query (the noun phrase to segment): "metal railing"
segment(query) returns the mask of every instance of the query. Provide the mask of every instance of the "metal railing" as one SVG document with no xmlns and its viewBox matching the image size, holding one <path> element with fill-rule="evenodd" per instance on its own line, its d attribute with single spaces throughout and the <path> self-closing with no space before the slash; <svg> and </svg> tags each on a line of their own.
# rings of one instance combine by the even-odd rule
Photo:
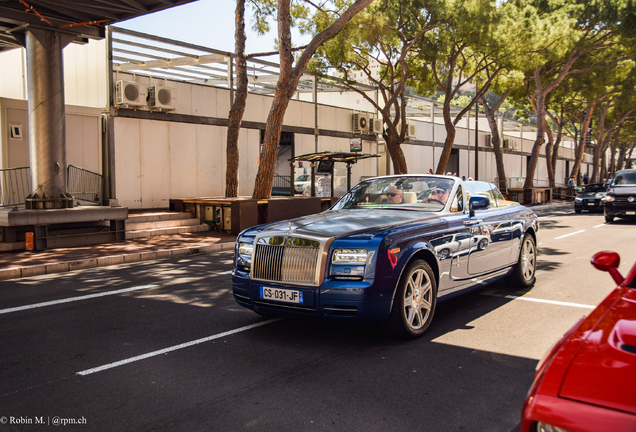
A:
<svg viewBox="0 0 636 432">
<path fill-rule="evenodd" d="M 83 205 L 94 205 L 98 206 L 102 204 L 102 175 L 84 169 L 70 164 L 67 169 L 67 193 L 71 195 L 76 200 L 82 202 Z"/>
<path fill-rule="evenodd" d="M 507 177 L 506 180 L 506 185 L 507 189 L 520 189 L 524 188 L 525 180 L 527 180 L 523 177 Z M 532 187 L 535 188 L 550 188 L 549 180 L 540 180 L 534 179 Z M 562 184 L 557 183 L 555 187 L 563 187 L 567 184 L 560 183 Z M 497 179 L 495 177 L 494 183 L 497 183 Z"/>
<path fill-rule="evenodd" d="M 20 167 L 18 168 L 14 168 L 0 169 L 0 207 L 16 206 L 25 204 L 25 199 L 31 192 L 30 167 Z"/>
<path fill-rule="evenodd" d="M 272 196 L 290 196 L 290 176 L 283 176 L 276 174 L 274 174 L 272 189 Z"/>
</svg>

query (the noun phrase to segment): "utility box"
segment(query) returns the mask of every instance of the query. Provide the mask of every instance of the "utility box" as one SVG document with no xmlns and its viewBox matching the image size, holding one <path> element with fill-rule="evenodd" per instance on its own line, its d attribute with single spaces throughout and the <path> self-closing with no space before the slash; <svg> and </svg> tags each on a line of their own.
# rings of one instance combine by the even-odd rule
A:
<svg viewBox="0 0 636 432">
<path fill-rule="evenodd" d="M 232 220 L 231 214 L 232 214 L 231 210 L 231 206 L 223 206 L 222 208 L 223 222 L 223 230 L 229 233 L 231 232 Z"/>
<path fill-rule="evenodd" d="M 203 206 L 203 216 L 204 222 L 208 224 L 213 230 L 231 232 L 232 223 L 231 222 L 231 206 L 219 205 L 212 205 L 208 206 Z"/>
</svg>

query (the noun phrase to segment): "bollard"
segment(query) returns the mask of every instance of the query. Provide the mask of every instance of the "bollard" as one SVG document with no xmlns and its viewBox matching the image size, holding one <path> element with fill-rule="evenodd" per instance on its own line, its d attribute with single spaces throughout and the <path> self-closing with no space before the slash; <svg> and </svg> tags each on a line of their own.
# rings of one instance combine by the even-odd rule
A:
<svg viewBox="0 0 636 432">
<path fill-rule="evenodd" d="M 29 251 L 33 251 L 34 249 L 34 233 L 32 232 L 26 232 L 25 235 L 25 240 L 26 250 Z"/>
</svg>

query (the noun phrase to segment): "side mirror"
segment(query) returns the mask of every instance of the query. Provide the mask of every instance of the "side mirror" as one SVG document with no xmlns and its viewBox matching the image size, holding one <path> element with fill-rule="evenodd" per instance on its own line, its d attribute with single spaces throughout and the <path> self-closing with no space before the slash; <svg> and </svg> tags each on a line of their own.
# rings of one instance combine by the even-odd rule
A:
<svg viewBox="0 0 636 432">
<path fill-rule="evenodd" d="M 594 267 L 599 270 L 609 272 L 612 277 L 616 283 L 620 285 L 624 280 L 624 279 L 620 273 L 617 269 L 620 263 L 620 257 L 618 253 L 610 251 L 602 251 L 597 253 L 592 257 L 591 262 Z"/>
<path fill-rule="evenodd" d="M 484 210 L 490 208 L 490 201 L 488 197 L 480 196 L 474 196 L 470 198 L 469 205 L 469 215 L 471 218 L 475 216 L 475 210 Z"/>
</svg>

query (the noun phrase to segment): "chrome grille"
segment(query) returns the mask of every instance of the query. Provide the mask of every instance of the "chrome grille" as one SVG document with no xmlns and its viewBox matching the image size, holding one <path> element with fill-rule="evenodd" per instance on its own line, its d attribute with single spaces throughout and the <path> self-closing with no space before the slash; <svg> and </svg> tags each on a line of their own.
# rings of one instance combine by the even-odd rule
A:
<svg viewBox="0 0 636 432">
<path fill-rule="evenodd" d="M 255 250 L 253 258 L 253 272 L 252 277 L 255 279 L 306 285 L 316 285 L 316 272 L 321 248 L 315 247 L 263 244 L 257 244 Z"/>
</svg>

